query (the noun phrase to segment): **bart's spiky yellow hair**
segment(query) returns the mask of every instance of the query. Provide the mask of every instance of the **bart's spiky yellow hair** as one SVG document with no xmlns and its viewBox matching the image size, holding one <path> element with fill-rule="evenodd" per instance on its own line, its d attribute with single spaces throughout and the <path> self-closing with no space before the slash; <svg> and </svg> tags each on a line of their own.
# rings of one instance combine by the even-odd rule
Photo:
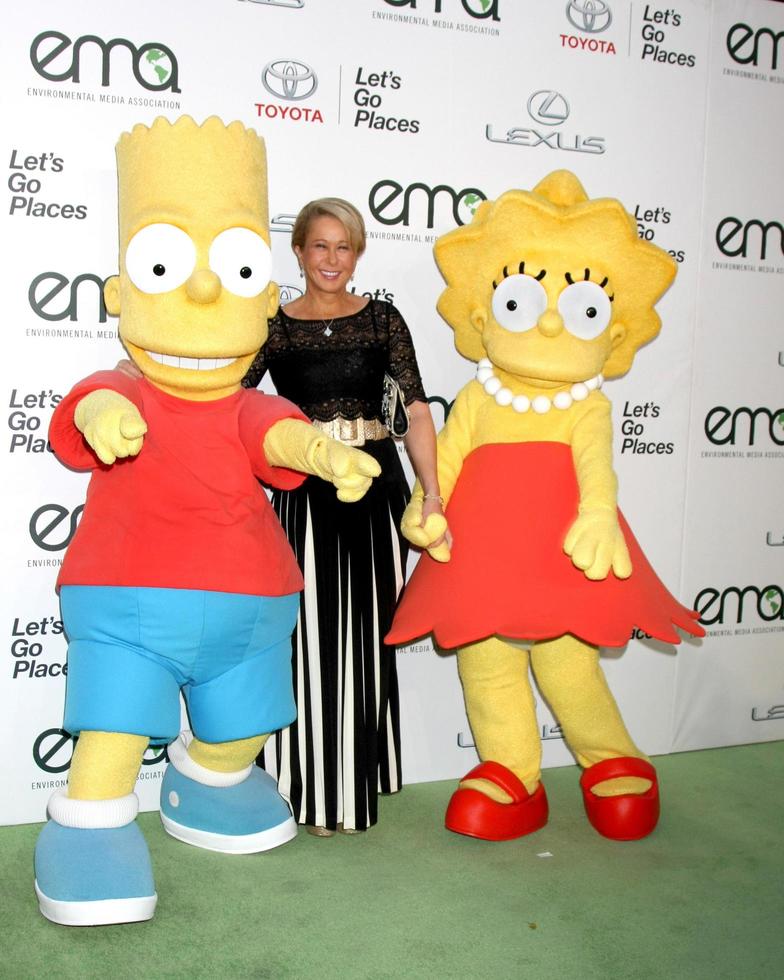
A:
<svg viewBox="0 0 784 980">
<path fill-rule="evenodd" d="M 455 332 L 456 349 L 475 362 L 486 355 L 480 334 L 472 322 L 472 312 L 490 307 L 493 281 L 504 266 L 526 260 L 561 275 L 582 268 L 596 269 L 609 278 L 614 292 L 613 319 L 626 327 L 625 338 L 612 352 L 602 372 L 609 377 L 621 375 L 630 368 L 636 349 L 656 336 L 662 324 L 653 307 L 675 277 L 676 263 L 667 252 L 639 238 L 634 220 L 617 200 L 608 198 L 589 200 L 580 182 L 569 171 L 554 171 L 531 191 L 509 190 L 493 202 L 485 201 L 479 206 L 470 225 L 453 230 L 435 241 L 435 258 L 448 286 L 438 300 L 438 310 Z"/>
<path fill-rule="evenodd" d="M 231 207 L 257 215 L 266 227 L 268 223 L 266 150 L 262 137 L 236 120 L 227 125 L 213 115 L 200 125 L 186 114 L 172 123 L 164 117 L 157 117 L 150 127 L 139 123 L 120 137 L 116 148 L 120 194 L 120 234 L 122 239 L 126 230 L 123 223 L 128 216 L 142 214 L 148 205 L 185 204 L 194 209 L 210 205 L 212 196 L 222 207 L 229 203 Z"/>
</svg>

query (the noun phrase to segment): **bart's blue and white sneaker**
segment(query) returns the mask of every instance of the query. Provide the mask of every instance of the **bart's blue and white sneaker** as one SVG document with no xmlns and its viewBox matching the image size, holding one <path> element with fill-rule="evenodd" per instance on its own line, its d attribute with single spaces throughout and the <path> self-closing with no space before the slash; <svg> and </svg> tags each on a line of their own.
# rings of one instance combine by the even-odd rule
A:
<svg viewBox="0 0 784 980">
<path fill-rule="evenodd" d="M 35 850 L 35 887 L 41 913 L 48 919 L 61 925 L 88 926 L 143 921 L 152 918 L 157 900 L 148 848 L 135 819 L 138 812 L 138 798 L 133 794 L 113 800 L 89 801 L 68 799 L 64 790 L 58 790 L 49 802 L 50 819 L 39 834 Z"/>
<path fill-rule="evenodd" d="M 163 777 L 161 791 L 161 817 L 165 830 L 176 839 L 209 850 L 238 854 L 255 853 L 272 849 L 293 839 L 297 833 L 297 825 L 287 805 L 277 790 L 275 780 L 255 764 L 235 773 L 220 773 L 207 769 L 189 757 L 184 739 L 180 737 L 168 747 L 170 762 Z"/>
</svg>

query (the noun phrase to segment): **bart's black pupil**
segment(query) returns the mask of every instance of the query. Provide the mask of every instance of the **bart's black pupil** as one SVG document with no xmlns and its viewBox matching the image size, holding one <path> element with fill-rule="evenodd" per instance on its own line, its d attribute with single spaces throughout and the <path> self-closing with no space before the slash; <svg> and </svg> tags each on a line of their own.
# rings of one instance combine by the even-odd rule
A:
<svg viewBox="0 0 784 980">
<path fill-rule="evenodd" d="M 252 271 L 249 267 L 245 266 L 240 271 L 240 276 L 244 279 L 249 279 L 252 275 Z"/>
<path fill-rule="evenodd" d="M 586 316 L 591 319 L 597 316 L 597 310 L 593 307 L 589 307 L 586 311 Z"/>
<path fill-rule="evenodd" d="M 153 266 L 153 272 L 155 276 L 160 277 L 164 275 L 166 271 L 165 267 L 162 263 L 158 263 Z"/>
<path fill-rule="evenodd" d="M 517 308 L 517 302 L 513 300 L 509 300 L 506 304 L 506 308 L 510 311 L 515 311 Z"/>
</svg>

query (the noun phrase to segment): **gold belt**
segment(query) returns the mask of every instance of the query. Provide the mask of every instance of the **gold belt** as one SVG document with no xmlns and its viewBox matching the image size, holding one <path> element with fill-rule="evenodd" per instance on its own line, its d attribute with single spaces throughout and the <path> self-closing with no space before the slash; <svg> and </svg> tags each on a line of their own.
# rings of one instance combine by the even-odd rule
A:
<svg viewBox="0 0 784 980">
<path fill-rule="evenodd" d="M 385 425 L 378 419 L 345 419 L 339 416 L 327 421 L 313 420 L 312 424 L 329 436 L 349 446 L 362 446 L 365 442 L 383 439 L 389 437 L 389 432 Z"/>
</svg>

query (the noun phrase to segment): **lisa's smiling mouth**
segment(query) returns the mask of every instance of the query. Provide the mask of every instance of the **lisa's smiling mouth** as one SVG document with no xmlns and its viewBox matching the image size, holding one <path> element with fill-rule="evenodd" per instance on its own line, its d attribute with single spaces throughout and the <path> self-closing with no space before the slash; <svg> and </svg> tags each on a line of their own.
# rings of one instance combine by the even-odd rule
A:
<svg viewBox="0 0 784 980">
<path fill-rule="evenodd" d="M 208 371 L 218 369 L 230 365 L 238 359 L 234 357 L 222 358 L 197 358 L 157 353 L 148 350 L 144 352 L 154 361 L 165 366 L 196 371 Z"/>
</svg>

